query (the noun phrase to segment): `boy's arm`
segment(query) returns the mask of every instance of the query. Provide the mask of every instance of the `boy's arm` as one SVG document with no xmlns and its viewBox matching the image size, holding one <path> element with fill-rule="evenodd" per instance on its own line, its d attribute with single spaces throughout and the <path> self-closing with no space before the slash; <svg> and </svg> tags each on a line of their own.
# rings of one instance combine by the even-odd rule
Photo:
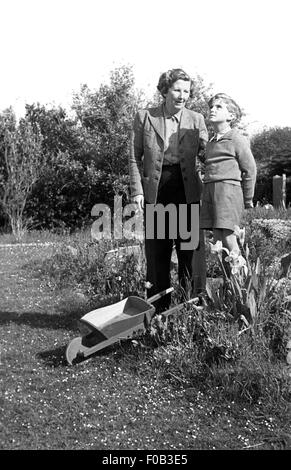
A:
<svg viewBox="0 0 291 470">
<path fill-rule="evenodd" d="M 250 145 L 248 141 L 244 136 L 240 136 L 237 146 L 236 153 L 237 153 L 238 161 L 242 176 L 242 186 L 245 208 L 249 208 L 253 207 L 253 199 L 255 187 L 257 170 L 255 160 L 251 150 Z"/>
<path fill-rule="evenodd" d="M 136 114 L 133 125 L 133 129 L 131 134 L 130 145 L 129 166 L 130 186 L 131 198 L 139 195 L 143 195 L 143 189 L 141 180 L 142 170 L 142 157 L 144 152 L 143 145 L 143 125 L 142 110 Z"/>
</svg>

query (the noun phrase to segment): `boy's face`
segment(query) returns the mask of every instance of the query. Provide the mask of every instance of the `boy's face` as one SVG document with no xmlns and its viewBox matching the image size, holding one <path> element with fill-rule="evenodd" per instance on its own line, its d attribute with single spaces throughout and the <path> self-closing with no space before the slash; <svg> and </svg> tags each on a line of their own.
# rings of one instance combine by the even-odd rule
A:
<svg viewBox="0 0 291 470">
<path fill-rule="evenodd" d="M 168 91 L 165 97 L 165 102 L 167 110 L 170 114 L 175 114 L 181 110 L 185 105 L 190 95 L 190 81 L 180 79 L 174 82 L 172 86 Z"/>
<path fill-rule="evenodd" d="M 210 122 L 215 123 L 229 123 L 233 118 L 233 114 L 229 111 L 225 102 L 220 99 L 216 99 L 218 100 L 214 100 L 210 108 Z"/>
</svg>

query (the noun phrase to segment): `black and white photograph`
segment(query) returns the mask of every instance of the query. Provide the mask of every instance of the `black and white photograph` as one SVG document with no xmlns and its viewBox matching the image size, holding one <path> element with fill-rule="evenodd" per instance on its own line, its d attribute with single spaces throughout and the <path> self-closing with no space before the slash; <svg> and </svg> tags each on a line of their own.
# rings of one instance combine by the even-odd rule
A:
<svg viewBox="0 0 291 470">
<path fill-rule="evenodd" d="M 1 451 L 77 451 L 83 460 L 90 455 L 91 464 L 124 466 L 195 465 L 198 458 L 216 457 L 216 451 L 248 451 L 243 456 L 262 450 L 269 455 L 291 449 L 291 134 L 290 2 L 263 0 L 0 0 L 1 11 L 0 144 L 0 363 L 1 367 L 0 442 Z"/>
</svg>

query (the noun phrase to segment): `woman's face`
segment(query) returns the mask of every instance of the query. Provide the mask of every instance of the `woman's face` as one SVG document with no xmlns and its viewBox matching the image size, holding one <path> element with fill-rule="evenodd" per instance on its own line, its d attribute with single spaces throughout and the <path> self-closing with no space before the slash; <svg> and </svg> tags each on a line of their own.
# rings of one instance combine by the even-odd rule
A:
<svg viewBox="0 0 291 470">
<path fill-rule="evenodd" d="M 190 95 L 190 88 L 191 84 L 190 81 L 180 79 L 173 83 L 173 85 L 169 89 L 165 97 L 165 103 L 167 110 L 170 114 L 175 114 L 181 110 L 185 106 L 188 99 Z"/>
</svg>

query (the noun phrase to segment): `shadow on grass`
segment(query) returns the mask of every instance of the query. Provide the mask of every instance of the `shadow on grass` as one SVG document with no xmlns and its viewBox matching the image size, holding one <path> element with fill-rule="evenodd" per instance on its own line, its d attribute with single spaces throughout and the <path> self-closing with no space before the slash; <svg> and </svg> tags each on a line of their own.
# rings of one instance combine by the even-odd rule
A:
<svg viewBox="0 0 291 470">
<path fill-rule="evenodd" d="M 27 325 L 33 328 L 60 329 L 70 330 L 74 331 L 78 330 L 78 326 L 77 321 L 84 315 L 83 311 L 77 310 L 79 311 L 68 312 L 57 314 L 50 314 L 34 312 L 27 312 L 19 313 L 12 311 L 0 311 L 0 325 L 8 324 L 12 322 L 18 325 Z"/>
<path fill-rule="evenodd" d="M 55 368 L 60 367 L 70 367 L 67 362 L 66 359 L 65 353 L 66 349 L 66 345 L 64 345 L 56 348 L 38 353 L 36 355 L 37 358 L 42 360 L 46 366 Z"/>
<path fill-rule="evenodd" d="M 66 358 L 66 350 L 67 344 L 63 346 L 60 346 L 54 349 L 43 351 L 37 354 L 36 357 L 42 360 L 46 366 L 55 368 L 60 367 L 73 367 L 79 364 L 85 363 L 94 358 L 99 357 L 103 357 L 113 353 L 119 348 L 119 344 L 117 343 L 105 348 L 95 353 L 88 357 L 84 358 L 79 358 L 74 361 L 73 365 L 68 365 Z"/>
</svg>

